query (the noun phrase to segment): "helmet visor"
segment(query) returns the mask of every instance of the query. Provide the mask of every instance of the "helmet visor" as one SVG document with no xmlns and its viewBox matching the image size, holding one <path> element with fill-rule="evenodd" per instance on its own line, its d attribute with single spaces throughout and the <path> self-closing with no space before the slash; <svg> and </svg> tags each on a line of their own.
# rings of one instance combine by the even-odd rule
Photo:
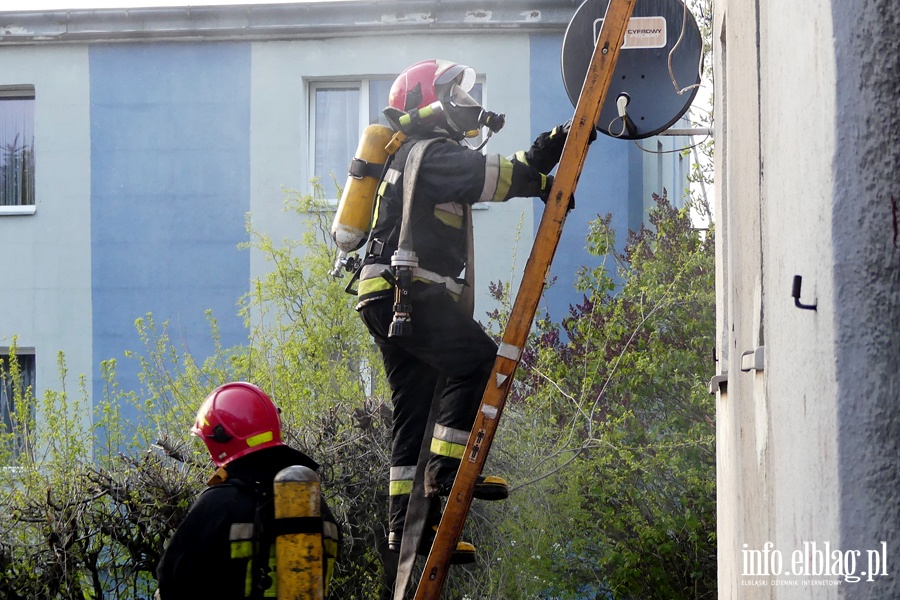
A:
<svg viewBox="0 0 900 600">
<path fill-rule="evenodd" d="M 469 92 L 461 86 L 457 84 L 451 87 L 449 98 L 452 105 L 459 107 L 476 107 L 480 110 L 482 108 L 478 102 L 470 95 L 466 92 Z"/>
<path fill-rule="evenodd" d="M 436 88 L 445 88 L 450 83 L 458 85 L 466 92 L 470 91 L 473 87 L 476 81 L 476 75 L 475 70 L 470 67 L 438 60 L 438 69 L 436 73 L 434 83 Z"/>
<path fill-rule="evenodd" d="M 483 110 L 480 104 L 459 85 L 453 85 L 449 95 L 449 104 L 445 109 L 448 121 L 455 130 L 467 137 L 476 137 L 480 128 L 480 120 Z"/>
</svg>

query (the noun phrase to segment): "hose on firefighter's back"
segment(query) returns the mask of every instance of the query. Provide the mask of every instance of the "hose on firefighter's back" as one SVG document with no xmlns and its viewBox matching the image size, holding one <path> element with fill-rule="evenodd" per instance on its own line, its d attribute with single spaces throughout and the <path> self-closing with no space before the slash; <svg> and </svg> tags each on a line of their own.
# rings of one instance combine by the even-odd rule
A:
<svg viewBox="0 0 900 600">
<path fill-rule="evenodd" d="M 416 143 L 410 151 L 404 168 L 403 205 L 398 247 L 391 259 L 391 265 L 393 272 L 395 293 L 394 302 L 394 315 L 388 331 L 388 337 L 402 337 L 412 335 L 412 309 L 410 294 L 414 269 L 418 268 L 418 257 L 413 249 L 412 228 L 411 223 L 414 192 L 420 166 L 427 147 L 438 140 L 431 139 Z"/>
</svg>

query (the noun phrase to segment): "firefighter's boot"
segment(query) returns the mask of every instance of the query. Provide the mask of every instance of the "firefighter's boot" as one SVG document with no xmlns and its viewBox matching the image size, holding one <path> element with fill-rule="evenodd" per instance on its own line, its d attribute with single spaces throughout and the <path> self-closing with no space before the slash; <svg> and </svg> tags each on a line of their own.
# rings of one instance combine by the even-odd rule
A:
<svg viewBox="0 0 900 600">
<path fill-rule="evenodd" d="M 403 534 L 403 528 L 410 497 L 409 494 L 391 496 L 390 505 L 390 530 L 388 538 L 388 547 L 390 551 L 400 553 Z M 429 506 L 429 512 L 427 518 L 417 550 L 417 554 L 427 556 L 433 543 L 441 516 L 439 497 L 428 498 Z M 475 560 L 475 548 L 470 542 L 460 541 L 451 557 L 450 564 L 472 564 Z"/>
<path fill-rule="evenodd" d="M 444 497 L 449 496 L 461 460 L 443 456 L 433 456 L 426 466 L 425 483 L 425 494 L 429 497 Z M 509 495 L 509 486 L 506 480 L 501 477 L 478 475 L 472 495 L 476 499 L 493 501 L 506 499 Z"/>
</svg>

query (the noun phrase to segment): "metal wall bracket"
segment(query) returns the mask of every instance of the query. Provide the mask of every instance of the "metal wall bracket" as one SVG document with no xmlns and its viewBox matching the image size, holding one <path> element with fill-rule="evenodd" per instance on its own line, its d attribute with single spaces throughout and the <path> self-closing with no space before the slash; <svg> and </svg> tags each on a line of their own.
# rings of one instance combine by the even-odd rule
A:
<svg viewBox="0 0 900 600">
<path fill-rule="evenodd" d="M 741 355 L 741 371 L 745 372 L 754 371 L 763 371 L 765 363 L 764 358 L 764 346 L 760 346 L 753 350 L 745 352 Z"/>
<path fill-rule="evenodd" d="M 723 392 L 727 390 L 728 373 L 726 373 L 716 375 L 712 378 L 708 384 L 708 390 L 710 395 L 714 395 L 721 390 Z"/>
</svg>

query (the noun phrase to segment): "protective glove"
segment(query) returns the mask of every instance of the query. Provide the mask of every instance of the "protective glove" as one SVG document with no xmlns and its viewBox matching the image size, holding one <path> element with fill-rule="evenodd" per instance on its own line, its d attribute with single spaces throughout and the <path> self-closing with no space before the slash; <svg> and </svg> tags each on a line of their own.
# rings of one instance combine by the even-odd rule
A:
<svg viewBox="0 0 900 600">
<path fill-rule="evenodd" d="M 545 175 L 545 185 L 538 196 L 546 206 L 553 184 L 555 178 L 551 175 Z M 574 194 L 572 194 L 569 199 L 569 203 L 567 207 L 567 213 L 575 208 L 575 201 Z"/>
<path fill-rule="evenodd" d="M 572 118 L 565 123 L 539 135 L 534 141 L 529 150 L 519 154 L 521 160 L 532 166 L 540 172 L 546 173 L 552 170 L 558 163 L 566 140 L 572 125 Z M 596 139 L 596 130 L 592 128 L 589 143 Z"/>
<path fill-rule="evenodd" d="M 505 200 L 514 197 L 539 197 L 540 195 L 549 193 L 549 185 L 547 181 L 548 176 L 542 173 L 523 160 L 519 156 L 515 156 L 508 159 L 501 160 L 507 160 L 511 163 L 512 169 L 509 188 L 504 199 Z"/>
<path fill-rule="evenodd" d="M 563 131 L 564 126 L 560 125 L 551 130 L 540 134 L 527 151 L 517 153 L 517 158 L 534 168 L 541 173 L 546 173 L 552 170 L 559 161 L 566 138 L 567 132 Z"/>
<path fill-rule="evenodd" d="M 574 118 L 570 118 L 566 123 L 557 128 L 561 130 L 561 132 L 566 138 L 571 129 L 573 122 Z M 596 127 L 591 128 L 589 136 L 588 145 L 592 144 L 597 138 L 597 132 Z"/>
</svg>

